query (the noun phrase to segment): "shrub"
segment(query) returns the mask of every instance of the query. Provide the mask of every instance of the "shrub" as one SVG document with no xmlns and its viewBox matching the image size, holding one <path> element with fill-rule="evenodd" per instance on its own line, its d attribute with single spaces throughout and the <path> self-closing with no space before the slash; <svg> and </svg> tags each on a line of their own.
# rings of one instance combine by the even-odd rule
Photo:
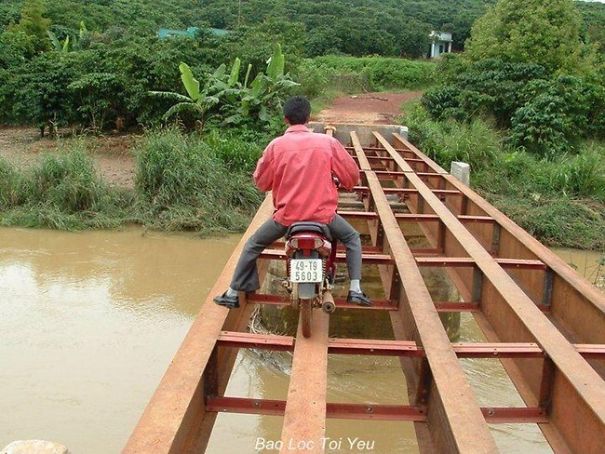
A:
<svg viewBox="0 0 605 454">
<path fill-rule="evenodd" d="M 474 171 L 488 166 L 498 156 L 501 146 L 501 139 L 497 132 L 484 120 L 475 119 L 468 123 L 462 123 L 451 120 L 443 122 L 438 122 L 430 119 L 425 110 L 420 106 L 415 106 L 406 117 L 407 125 L 410 129 L 410 140 L 419 145 L 426 153 L 448 169 L 452 161 L 462 161 L 470 164 Z"/>
<path fill-rule="evenodd" d="M 270 139 L 266 136 L 261 134 L 256 134 L 251 131 L 245 132 L 237 130 L 234 131 L 226 130 L 224 132 L 214 129 L 203 136 L 203 140 L 208 146 L 213 154 L 231 171 L 241 171 L 250 172 L 254 169 L 259 158 L 264 148 L 262 143 L 268 143 Z"/>
<path fill-rule="evenodd" d="M 510 139 L 513 146 L 523 147 L 533 153 L 550 158 L 558 154 L 572 151 L 580 138 L 584 137 L 588 131 L 588 115 L 591 109 L 591 103 L 589 97 L 590 88 L 582 79 L 568 76 L 561 76 L 551 81 L 536 80 L 527 85 L 522 95 L 527 101 L 524 106 L 520 107 L 513 116 L 511 122 L 512 126 Z"/>
<path fill-rule="evenodd" d="M 174 129 L 167 129 L 149 133 L 137 150 L 136 188 L 147 212 L 146 217 L 154 219 L 151 224 L 170 229 L 191 229 L 202 230 L 229 229 L 243 229 L 249 216 L 260 202 L 261 196 L 252 184 L 249 175 L 228 169 L 220 158 L 216 156 L 209 145 L 195 135 L 187 136 Z"/>
<path fill-rule="evenodd" d="M 333 71 L 332 77 L 345 77 L 362 83 L 367 90 L 392 89 L 412 89 L 423 88 L 434 83 L 435 71 L 435 64 L 431 62 L 409 60 L 398 58 L 372 57 L 364 57 L 360 58 L 352 57 L 326 56 L 313 59 L 314 65 Z"/>
</svg>

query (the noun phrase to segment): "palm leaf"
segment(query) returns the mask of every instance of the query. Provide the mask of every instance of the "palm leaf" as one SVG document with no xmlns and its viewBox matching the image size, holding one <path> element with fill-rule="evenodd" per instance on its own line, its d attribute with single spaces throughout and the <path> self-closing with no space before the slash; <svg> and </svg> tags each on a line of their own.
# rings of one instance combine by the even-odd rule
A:
<svg viewBox="0 0 605 454">
<path fill-rule="evenodd" d="M 247 88 L 250 75 L 252 68 L 252 64 L 249 64 L 247 70 L 244 83 L 244 88 Z"/>
<path fill-rule="evenodd" d="M 54 50 L 58 50 L 57 51 L 61 49 L 61 46 L 56 36 L 52 31 L 48 30 L 47 29 L 47 34 L 52 43 Z"/>
<path fill-rule="evenodd" d="M 163 115 L 163 119 L 166 120 L 175 115 L 184 112 L 192 112 L 197 113 L 203 115 L 204 111 L 201 106 L 195 103 L 189 102 L 181 102 L 183 103 L 178 103 L 173 106 Z"/>
<path fill-rule="evenodd" d="M 63 52 L 65 53 L 69 51 L 69 47 L 70 39 L 69 34 L 64 41 L 62 49 Z"/>
<path fill-rule="evenodd" d="M 200 97 L 200 92 L 199 88 L 200 86 L 199 81 L 195 79 L 192 72 L 190 67 L 186 63 L 182 63 L 178 66 L 181 73 L 181 78 L 187 92 L 192 100 L 197 101 Z"/>
<path fill-rule="evenodd" d="M 240 69 L 241 65 L 241 61 L 237 56 L 233 64 L 230 76 L 228 83 L 229 87 L 233 87 L 237 82 L 239 78 Z"/>
<path fill-rule="evenodd" d="M 188 97 L 178 93 L 174 92 L 154 91 L 150 91 L 149 93 L 157 97 L 166 99 L 177 100 L 183 102 L 192 102 L 192 99 Z"/>
<path fill-rule="evenodd" d="M 274 48 L 274 53 L 270 60 L 267 69 L 267 75 L 272 79 L 276 79 L 284 74 L 285 62 L 285 57 L 281 50 L 281 46 L 278 42 Z"/>
</svg>

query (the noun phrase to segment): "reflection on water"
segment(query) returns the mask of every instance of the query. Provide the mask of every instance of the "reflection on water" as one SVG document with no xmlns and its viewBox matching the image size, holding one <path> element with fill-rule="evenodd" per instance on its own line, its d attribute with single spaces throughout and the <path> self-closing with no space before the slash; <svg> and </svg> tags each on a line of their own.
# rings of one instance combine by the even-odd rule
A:
<svg viewBox="0 0 605 454">
<path fill-rule="evenodd" d="M 150 234 L 142 236 L 141 231 L 66 233 L 35 230 L 0 229 L 0 448 L 13 440 L 39 438 L 62 442 L 75 453 L 116 453 L 120 451 L 189 327 L 202 302 L 239 238 L 200 240 L 191 236 Z"/>
<path fill-rule="evenodd" d="M 239 238 L 235 237 L 204 240 L 188 235 L 144 234 L 140 231 L 67 233 L 36 230 L 0 229 L 0 433 L 0 447 L 16 439 L 41 438 L 65 443 L 74 453 L 117 453 L 122 448 L 206 296 Z M 329 355 L 328 399 L 332 402 L 407 404 L 407 390 L 398 360 L 391 358 Z M 274 352 L 270 362 L 253 351 L 241 351 L 226 395 L 286 399 L 291 355 Z M 220 414 L 209 445 L 208 453 L 251 453 L 264 442 L 280 440 L 282 417 Z M 413 453 L 418 451 L 412 423 L 328 420 L 327 435 L 339 448 L 326 452 L 349 452 L 347 436 L 375 442 L 374 453 Z M 460 360 L 481 405 L 522 406 L 522 402 L 498 360 Z M 502 452 L 534 453 L 551 452 L 535 425 L 492 425 L 492 431 Z M 484 341 L 472 317 L 465 315 L 462 320 L 460 341 Z"/>
</svg>

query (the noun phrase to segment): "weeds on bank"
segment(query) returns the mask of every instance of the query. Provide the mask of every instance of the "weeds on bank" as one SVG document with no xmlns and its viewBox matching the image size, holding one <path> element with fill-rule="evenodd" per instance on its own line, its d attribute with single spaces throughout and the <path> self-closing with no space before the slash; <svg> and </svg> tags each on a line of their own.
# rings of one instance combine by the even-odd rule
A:
<svg viewBox="0 0 605 454">
<path fill-rule="evenodd" d="M 149 220 L 151 225 L 172 230 L 190 229 L 197 230 L 242 230 L 251 216 L 263 197 L 252 185 L 249 174 L 228 167 L 225 162 L 230 154 L 220 147 L 213 147 L 208 144 L 218 140 L 215 136 L 207 143 L 196 136 L 187 136 L 174 129 L 160 131 L 151 132 L 136 150 L 137 167 L 136 180 L 136 191 L 144 209 L 144 218 Z M 242 159 L 236 153 L 234 159 Z M 242 166 L 249 165 L 245 161 Z"/>
<path fill-rule="evenodd" d="M 605 248 L 605 144 L 586 143 L 576 155 L 563 155 L 551 160 L 542 159 L 521 150 L 510 149 L 503 141 L 499 133 L 488 121 L 477 119 L 469 123 L 460 123 L 453 121 L 440 122 L 431 120 L 422 108 L 412 106 L 403 122 L 410 128 L 410 139 L 426 153 L 448 170 L 452 161 L 463 161 L 472 165 L 471 183 L 474 188 L 526 230 L 547 244 L 586 249 L 601 250 Z"/>
<path fill-rule="evenodd" d="M 72 230 L 88 228 L 113 228 L 129 223 L 138 223 L 165 230 L 193 230 L 202 232 L 237 231 L 244 229 L 262 198 L 251 182 L 249 169 L 260 153 L 261 147 L 251 139 L 247 143 L 244 138 L 222 137 L 217 134 L 206 137 L 188 136 L 175 129 L 149 132 L 136 148 L 137 171 L 135 190 L 119 188 L 108 185 L 96 174 L 93 162 L 82 144 L 70 145 L 60 155 L 47 155 L 32 169 L 22 172 L 0 157 L 0 224 Z"/>
</svg>

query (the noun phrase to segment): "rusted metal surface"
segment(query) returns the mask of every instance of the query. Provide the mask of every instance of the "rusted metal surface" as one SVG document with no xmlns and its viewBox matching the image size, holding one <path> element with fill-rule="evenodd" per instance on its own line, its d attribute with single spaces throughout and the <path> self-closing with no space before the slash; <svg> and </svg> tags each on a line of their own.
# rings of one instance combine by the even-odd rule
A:
<svg viewBox="0 0 605 454">
<path fill-rule="evenodd" d="M 241 309 L 230 312 L 211 303 L 211 297 L 225 289 L 245 240 L 272 213 L 271 199 L 266 199 L 216 284 L 130 438 L 124 453 L 204 453 L 218 412 L 229 412 L 283 416 L 282 452 L 304 440 L 308 452 L 322 452 L 320 440 L 325 433 L 326 418 L 411 421 L 415 426 L 420 452 L 497 452 L 487 423 L 537 423 L 555 452 L 601 453 L 605 437 L 605 297 L 527 233 L 396 133 L 392 143 L 376 132 L 372 146 L 363 147 L 353 131 L 348 148 L 359 164 L 362 183 L 354 189 L 358 200 L 340 207 L 339 213 L 352 222 L 361 223 L 371 240 L 363 249 L 364 264 L 378 267 L 385 294 L 370 308 L 353 307 L 340 298 L 335 301 L 338 310 L 383 311 L 389 314 L 396 340 L 328 339 L 328 315 L 315 310 L 311 338 L 245 333 L 248 318 L 255 304 L 290 305 L 288 296 L 263 294 L 241 295 Z M 327 354 L 399 356 L 407 384 L 410 405 L 326 403 Z M 287 400 L 253 399 L 224 395 L 237 353 L 240 348 L 289 351 L 294 355 Z M 462 358 L 491 358 L 501 362 L 525 403 L 526 407 L 480 407 L 458 361 Z M 469 312 L 475 319 L 488 341 L 477 343 L 450 343 L 437 314 L 441 312 Z M 462 296 L 462 301 L 432 301 L 420 272 L 421 267 L 443 268 Z M 401 230 L 416 223 L 429 244 L 410 249 Z M 283 242 L 277 242 L 260 255 L 261 276 L 270 260 L 284 260 Z M 326 127 L 326 134 L 338 136 L 338 127 Z M 346 259 L 341 246 L 337 258 L 340 263 Z"/>
<path fill-rule="evenodd" d="M 486 249 L 477 238 L 468 231 L 442 201 L 438 199 L 420 178 L 410 172 L 406 176 L 408 183 L 419 191 L 419 195 L 447 227 L 456 255 L 463 251 L 473 258 L 483 278 L 480 285 L 479 294 L 483 316 L 502 341 L 535 341 L 542 347 L 555 366 L 552 371 L 553 383 L 549 404 L 549 417 L 550 425 L 544 433 L 548 439 L 554 428 L 557 433 L 555 438 L 565 440 L 569 448 L 578 452 L 598 452 L 598 446 L 592 438 L 580 436 L 575 427 L 565 423 L 565 419 L 570 417 L 570 407 L 574 408 L 574 416 L 582 420 L 581 426 L 601 440 L 605 439 L 605 382 L 557 328 L 552 323 Z M 524 360 L 516 364 L 526 382 L 524 388 L 528 388 L 536 401 L 542 384 L 543 360 Z M 412 170 L 407 163 L 383 137 L 375 133 L 377 140 L 402 171 Z M 488 213 L 495 219 L 497 213 Z M 526 402 L 531 401 L 525 392 Z"/>
<path fill-rule="evenodd" d="M 326 407 L 326 418 L 398 421 L 427 422 L 426 410 L 422 407 L 409 405 L 351 404 L 347 403 L 328 403 Z M 285 415 L 287 411 L 287 401 L 277 400 L 227 397 L 209 398 L 206 409 L 210 411 L 232 413 L 270 415 L 277 416 Z M 548 422 L 541 407 L 482 407 L 481 411 L 487 423 L 495 424 L 504 423 L 539 423 Z"/>
<path fill-rule="evenodd" d="M 238 331 L 246 329 L 252 305 L 248 306 L 244 295 L 240 299 L 241 309 L 230 311 L 212 303 L 212 297 L 223 292 L 229 285 L 230 279 L 246 239 L 270 216 L 272 209 L 272 201 L 270 195 L 265 200 L 228 262 L 223 272 L 210 292 L 197 317 L 171 363 L 127 443 L 123 453 L 184 453 L 204 451 L 211 429 L 217 414 L 204 411 L 205 387 L 204 377 L 214 375 L 214 390 L 218 393 L 224 392 L 235 358 L 235 351 L 223 352 L 219 361 L 210 362 L 220 332 L 224 329 Z"/>
<path fill-rule="evenodd" d="M 289 386 L 281 439 L 283 446 L 280 453 L 296 452 L 301 444 L 310 448 L 305 451 L 315 454 L 319 454 L 324 452 L 322 440 L 325 436 L 327 381 L 329 315 L 321 311 L 314 311 L 311 323 L 312 337 L 305 338 L 302 333 L 302 324 L 299 320 L 297 340 L 295 345 L 290 382 Z"/>
<path fill-rule="evenodd" d="M 427 398 L 428 422 L 432 444 L 439 452 L 495 452 L 497 449 L 470 387 L 453 351 L 446 333 L 441 323 L 427 288 L 416 264 L 415 259 L 401 231 L 378 179 L 372 172 L 365 171 L 365 179 L 371 194 L 373 207 L 379 216 L 385 236 L 385 244 L 393 258 L 401 283 L 399 306 L 400 318 L 406 318 L 409 313 L 412 317 L 410 328 L 405 335 L 414 337 L 425 348 L 431 371 L 431 391 Z M 362 170 L 371 170 L 371 166 L 354 131 L 351 139 Z"/>
</svg>

